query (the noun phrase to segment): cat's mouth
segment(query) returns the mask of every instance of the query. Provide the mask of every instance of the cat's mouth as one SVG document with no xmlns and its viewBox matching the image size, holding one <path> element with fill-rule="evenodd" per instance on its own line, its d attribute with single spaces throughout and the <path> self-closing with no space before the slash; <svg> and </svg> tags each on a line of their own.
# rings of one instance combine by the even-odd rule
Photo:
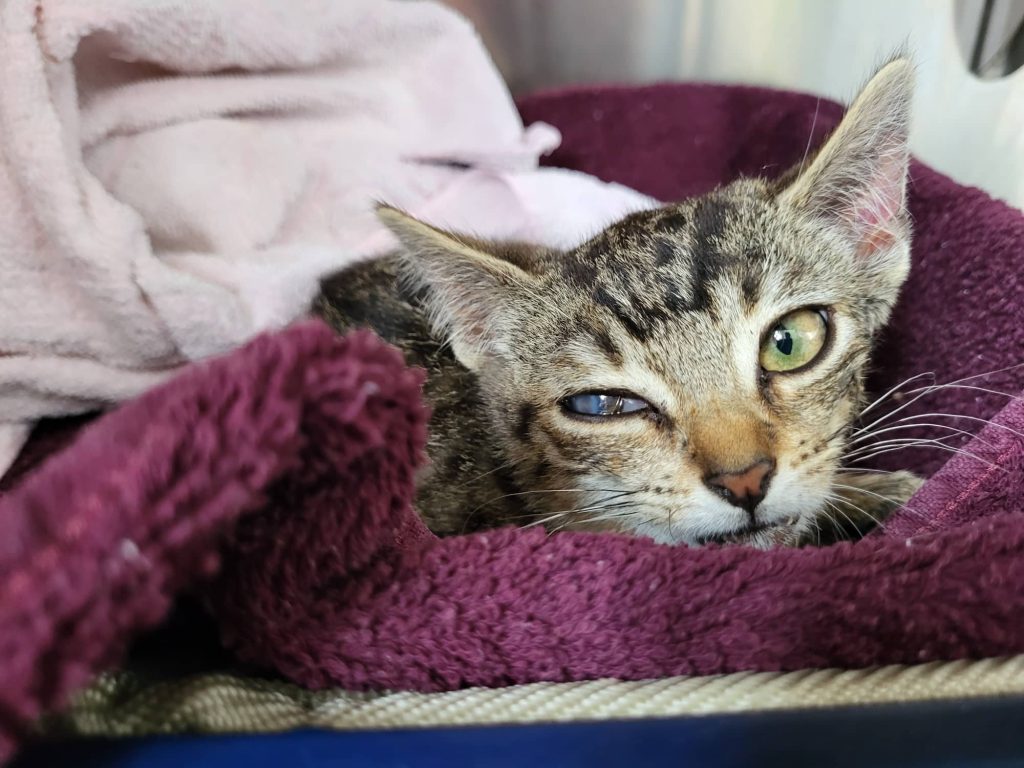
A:
<svg viewBox="0 0 1024 768">
<path fill-rule="evenodd" d="M 740 530 L 700 537 L 697 541 L 697 545 L 704 546 L 710 544 L 744 544 L 765 547 L 783 543 L 791 534 L 792 526 L 782 522 L 762 523 L 748 526 Z"/>
</svg>

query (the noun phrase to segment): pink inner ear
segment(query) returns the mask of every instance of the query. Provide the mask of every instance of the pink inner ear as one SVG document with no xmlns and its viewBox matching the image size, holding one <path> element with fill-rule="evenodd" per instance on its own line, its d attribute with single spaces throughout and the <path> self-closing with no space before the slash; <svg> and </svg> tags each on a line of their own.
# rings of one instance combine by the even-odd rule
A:
<svg viewBox="0 0 1024 768">
<path fill-rule="evenodd" d="M 883 157 L 875 167 L 868 183 L 861 187 L 852 201 L 847 216 L 857 242 L 857 255 L 866 257 L 878 251 L 892 246 L 898 240 L 893 226 L 904 205 L 904 179 L 906 171 L 906 160 L 903 155 Z"/>
<path fill-rule="evenodd" d="M 892 231 L 886 228 L 880 228 L 870 232 L 866 236 L 861 238 L 857 245 L 856 252 L 857 257 L 862 258 L 868 258 L 879 251 L 887 249 L 891 247 L 896 243 L 897 237 Z"/>
</svg>

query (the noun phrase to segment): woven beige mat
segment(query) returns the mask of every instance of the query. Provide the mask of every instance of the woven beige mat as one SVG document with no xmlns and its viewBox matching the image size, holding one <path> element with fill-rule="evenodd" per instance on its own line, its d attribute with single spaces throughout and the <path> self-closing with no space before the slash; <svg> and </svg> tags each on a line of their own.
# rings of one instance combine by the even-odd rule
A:
<svg viewBox="0 0 1024 768">
<path fill-rule="evenodd" d="M 76 697 L 67 712 L 46 722 L 45 731 L 89 735 L 134 735 L 193 732 L 264 732 L 306 727 L 365 729 L 468 724 L 515 723 L 606 719 L 820 707 L 990 696 L 1024 693 L 1024 655 L 1005 659 L 936 663 L 908 667 L 894 666 L 857 671 L 813 670 L 785 673 L 745 673 L 704 677 L 680 677 L 629 683 L 610 679 L 573 683 L 542 683 L 495 689 L 477 688 L 445 693 L 354 693 L 336 690 L 311 692 L 283 682 L 218 674 L 201 675 L 168 682 L 146 684 L 128 672 L 106 675 Z"/>
</svg>

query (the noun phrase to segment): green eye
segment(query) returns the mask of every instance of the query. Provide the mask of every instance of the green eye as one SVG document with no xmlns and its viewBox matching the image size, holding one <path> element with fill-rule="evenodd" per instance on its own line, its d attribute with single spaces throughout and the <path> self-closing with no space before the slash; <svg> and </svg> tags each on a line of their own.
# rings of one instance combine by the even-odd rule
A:
<svg viewBox="0 0 1024 768">
<path fill-rule="evenodd" d="M 765 337 L 762 343 L 759 360 L 761 366 L 764 370 L 772 372 L 789 372 L 804 367 L 815 359 L 824 347 L 828 332 L 827 317 L 825 311 L 812 309 L 801 309 L 782 317 Z"/>
</svg>

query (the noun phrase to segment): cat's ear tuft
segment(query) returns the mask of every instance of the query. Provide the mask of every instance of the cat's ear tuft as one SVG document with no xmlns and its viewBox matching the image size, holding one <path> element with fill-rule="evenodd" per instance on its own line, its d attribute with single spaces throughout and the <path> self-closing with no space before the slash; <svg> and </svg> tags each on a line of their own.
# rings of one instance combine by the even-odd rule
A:
<svg viewBox="0 0 1024 768">
<path fill-rule="evenodd" d="M 377 205 L 377 217 L 392 231 L 402 244 L 403 275 L 416 284 L 427 288 L 427 307 L 431 322 L 437 332 L 448 340 L 457 359 L 470 370 L 477 371 L 489 357 L 512 354 L 510 339 L 515 323 L 515 308 L 524 298 L 535 278 L 519 267 L 494 255 L 486 243 L 441 230 L 388 205 Z"/>
<path fill-rule="evenodd" d="M 907 58 L 898 57 L 882 67 L 857 97 L 837 128 L 813 160 L 780 195 L 780 200 L 835 227 L 847 238 L 856 254 L 865 259 L 891 252 L 905 256 L 909 227 L 906 205 L 906 183 L 909 160 L 908 136 L 914 76 L 913 66 Z"/>
</svg>

